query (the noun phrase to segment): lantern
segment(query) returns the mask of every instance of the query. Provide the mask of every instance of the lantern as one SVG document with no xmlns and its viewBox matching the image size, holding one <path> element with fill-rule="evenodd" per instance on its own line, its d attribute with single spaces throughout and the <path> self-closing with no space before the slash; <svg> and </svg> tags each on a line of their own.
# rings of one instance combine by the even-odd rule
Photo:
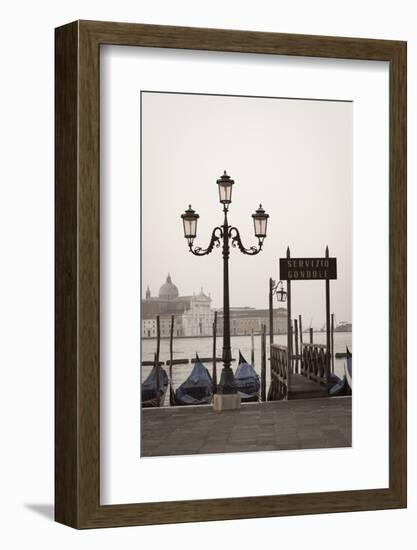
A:
<svg viewBox="0 0 417 550">
<path fill-rule="evenodd" d="M 254 226 L 255 236 L 261 239 L 266 238 L 267 221 L 269 216 L 262 207 L 260 204 L 259 207 L 253 215 L 252 213 L 252 217 L 254 221 Z"/>
<path fill-rule="evenodd" d="M 232 187 L 235 181 L 231 179 L 229 175 L 228 176 L 225 170 L 224 173 L 217 181 L 218 188 L 219 192 L 219 202 L 226 205 L 231 203 Z"/>
<path fill-rule="evenodd" d="M 283 283 L 281 280 L 279 284 L 280 285 L 278 289 L 276 290 L 277 300 L 280 302 L 285 302 L 287 298 L 287 293 L 284 289 Z"/>
<path fill-rule="evenodd" d="M 192 243 L 192 242 L 196 236 L 197 232 L 197 221 L 199 216 L 191 207 L 189 204 L 189 208 L 181 215 L 182 221 L 183 219 L 184 237 L 187 239 Z"/>
</svg>

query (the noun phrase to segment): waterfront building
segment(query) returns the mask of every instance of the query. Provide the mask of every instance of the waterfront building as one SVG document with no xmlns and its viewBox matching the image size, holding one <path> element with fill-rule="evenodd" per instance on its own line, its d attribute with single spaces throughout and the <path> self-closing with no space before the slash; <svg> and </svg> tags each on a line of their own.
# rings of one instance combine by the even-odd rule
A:
<svg viewBox="0 0 417 550">
<path fill-rule="evenodd" d="M 170 337 L 171 318 L 174 314 L 174 337 L 188 337 L 211 336 L 214 317 L 214 311 L 211 307 L 211 296 L 205 294 L 202 288 L 198 294 L 181 296 L 176 285 L 172 281 L 169 273 L 166 280 L 160 288 L 157 296 L 152 296 L 150 289 L 146 290 L 145 297 L 142 301 L 141 324 L 141 333 L 143 338 L 153 338 L 157 336 L 156 318 L 159 314 L 160 322 L 160 331 L 161 337 Z M 257 335 L 261 332 L 263 323 L 267 326 L 267 332 L 269 332 L 269 310 L 249 307 L 230 307 L 230 324 L 231 336 L 250 335 L 252 331 Z M 280 307 L 273 310 L 274 334 L 286 333 L 287 327 L 287 312 L 285 308 Z M 218 309 L 217 332 L 218 336 L 223 334 L 223 311 Z"/>
<path fill-rule="evenodd" d="M 230 310 L 230 330 L 232 336 L 250 335 L 252 331 L 256 334 L 261 333 L 262 325 L 266 325 L 267 332 L 269 332 L 269 309 L 258 309 L 250 307 L 232 307 Z M 273 325 L 275 334 L 286 333 L 287 329 L 287 309 L 281 307 L 273 309 Z M 218 312 L 218 334 L 223 334 L 223 313 L 221 309 Z"/>
<path fill-rule="evenodd" d="M 142 336 L 150 338 L 151 337 L 156 337 L 157 333 L 157 325 L 156 318 L 151 318 L 149 319 L 142 319 Z"/>
<path fill-rule="evenodd" d="M 339 323 L 337 327 L 335 327 L 334 332 L 352 332 L 352 323 L 351 323 L 343 321 Z"/>
<path fill-rule="evenodd" d="M 166 281 L 160 288 L 157 297 L 152 297 L 149 287 L 146 289 L 145 298 L 142 302 L 141 314 L 142 320 L 141 332 L 143 338 L 156 337 L 156 316 L 159 315 L 160 321 L 160 331 L 161 337 L 169 337 L 170 333 L 171 320 L 171 316 L 174 315 L 174 336 L 208 336 L 212 334 L 212 326 L 214 318 L 214 312 L 211 308 L 211 296 L 205 294 L 202 288 L 199 294 L 190 296 L 180 296 L 177 286 L 172 281 L 170 274 L 168 274 Z"/>
<path fill-rule="evenodd" d="M 207 336 L 212 335 L 214 316 L 214 312 L 211 308 L 211 297 L 204 294 L 203 289 L 201 289 L 200 293 L 192 298 L 190 301 L 190 308 L 184 312 L 182 319 L 184 334 L 187 336 Z"/>
</svg>

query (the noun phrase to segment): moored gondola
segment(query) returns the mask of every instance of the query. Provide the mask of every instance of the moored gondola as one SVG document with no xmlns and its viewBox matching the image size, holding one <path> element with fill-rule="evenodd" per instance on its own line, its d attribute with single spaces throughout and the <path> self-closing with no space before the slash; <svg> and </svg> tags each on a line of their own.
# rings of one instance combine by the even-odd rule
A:
<svg viewBox="0 0 417 550">
<path fill-rule="evenodd" d="M 168 386 L 168 376 L 165 370 L 161 367 L 159 367 L 159 402 L 158 404 L 157 385 L 157 368 L 154 364 L 150 373 L 146 379 L 142 384 L 141 395 L 141 399 L 142 407 L 155 407 L 163 405 L 166 391 Z"/>
<path fill-rule="evenodd" d="M 175 405 L 199 405 L 211 403 L 213 396 L 213 383 L 212 378 L 208 370 L 201 362 L 197 354 L 196 355 L 196 361 L 192 370 L 189 376 L 176 390 L 173 395 L 173 400 Z"/>
<path fill-rule="evenodd" d="M 345 375 L 341 380 L 338 376 L 334 375 L 336 374 L 331 374 L 330 381 L 329 396 L 334 397 L 345 396 L 350 394 L 350 389 Z"/>
<path fill-rule="evenodd" d="M 238 392 L 242 402 L 254 402 L 259 401 L 260 379 L 253 366 L 246 361 L 239 349 L 239 364 L 236 370 L 235 377 L 235 381 Z"/>
<path fill-rule="evenodd" d="M 347 358 L 345 365 L 345 375 L 350 389 L 352 392 L 352 355 L 348 348 L 346 348 Z"/>
</svg>

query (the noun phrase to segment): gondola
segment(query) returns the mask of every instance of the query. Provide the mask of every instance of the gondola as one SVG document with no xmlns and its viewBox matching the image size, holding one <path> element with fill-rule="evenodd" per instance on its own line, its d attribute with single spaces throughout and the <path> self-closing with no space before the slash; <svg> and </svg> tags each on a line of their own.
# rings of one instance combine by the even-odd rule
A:
<svg viewBox="0 0 417 550">
<path fill-rule="evenodd" d="M 208 370 L 201 362 L 197 354 L 196 355 L 196 361 L 192 370 L 188 378 L 178 387 L 173 395 L 173 400 L 175 405 L 201 405 L 211 403 L 213 396 L 213 383 L 212 378 Z"/>
<path fill-rule="evenodd" d="M 239 364 L 235 373 L 235 381 L 239 395 L 242 402 L 255 402 L 259 400 L 260 380 L 253 366 L 247 362 L 239 350 Z"/>
<path fill-rule="evenodd" d="M 352 355 L 348 348 L 346 348 L 347 355 L 347 359 L 345 365 L 345 374 L 350 390 L 352 390 Z"/>
<path fill-rule="evenodd" d="M 161 367 L 159 367 L 160 395 L 159 403 L 158 405 L 157 392 L 157 369 L 155 365 L 154 365 L 149 375 L 146 379 L 142 384 L 141 396 L 142 400 L 142 407 L 153 407 L 162 406 L 164 401 L 165 395 L 168 385 L 168 376 L 165 370 Z"/>
<path fill-rule="evenodd" d="M 334 397 L 345 396 L 350 394 L 350 390 L 345 374 L 341 380 L 336 374 L 331 374 L 330 381 L 329 396 Z"/>
</svg>

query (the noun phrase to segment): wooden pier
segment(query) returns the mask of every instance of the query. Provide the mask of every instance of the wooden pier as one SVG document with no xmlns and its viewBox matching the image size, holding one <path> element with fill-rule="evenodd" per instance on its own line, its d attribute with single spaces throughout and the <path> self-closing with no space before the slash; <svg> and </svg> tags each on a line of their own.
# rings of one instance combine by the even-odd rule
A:
<svg viewBox="0 0 417 550">
<path fill-rule="evenodd" d="M 212 406 L 166 407 L 141 410 L 141 457 L 240 452 L 350 447 L 352 439 L 351 434 L 351 397 L 327 398 L 286 401 L 250 403 L 242 404 L 241 410 L 224 411 L 220 414 L 213 411 Z"/>
<path fill-rule="evenodd" d="M 302 351 L 300 365 L 298 369 L 298 356 L 290 356 L 287 347 L 275 344 L 271 344 L 271 383 L 268 395 L 268 401 L 287 399 L 288 400 L 326 397 L 328 394 L 328 387 L 326 363 L 327 355 L 326 346 L 318 344 L 302 344 Z"/>
</svg>

